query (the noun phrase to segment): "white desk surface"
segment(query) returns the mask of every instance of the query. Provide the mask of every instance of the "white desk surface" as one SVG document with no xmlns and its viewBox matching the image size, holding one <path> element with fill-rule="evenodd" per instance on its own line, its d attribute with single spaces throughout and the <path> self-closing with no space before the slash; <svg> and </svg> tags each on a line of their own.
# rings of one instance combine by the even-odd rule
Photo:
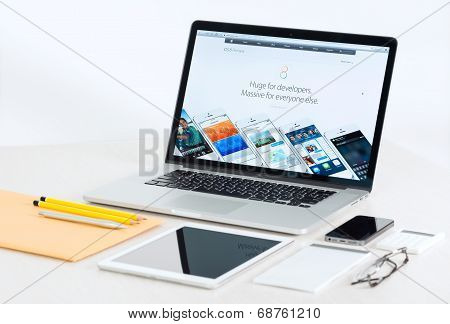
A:
<svg viewBox="0 0 450 324">
<path fill-rule="evenodd" d="M 99 270 L 96 264 L 100 260 L 186 220 L 178 217 L 163 216 L 164 222 L 162 226 L 77 263 L 63 263 L 58 260 L 0 248 L 0 301 L 4 301 L 31 284 L 37 282 L 9 302 L 16 303 L 226 303 L 441 303 L 431 292 L 450 302 L 450 244 L 448 238 L 437 246 L 418 256 L 412 256 L 409 264 L 403 268 L 403 274 L 397 273 L 377 288 L 353 287 L 349 285 L 355 270 L 339 279 L 316 295 L 297 291 L 252 284 L 253 278 L 282 259 L 292 254 L 303 245 L 320 239 L 331 227 L 325 223 L 321 230 L 306 236 L 295 236 L 295 243 L 250 268 L 219 289 L 209 290 Z M 118 142 L 0 148 L 0 188 L 36 195 L 50 195 L 68 199 L 81 200 L 82 193 L 115 178 L 138 172 L 138 141 Z M 332 218 L 332 223 L 339 224 L 357 214 L 371 215 L 395 219 L 397 229 L 401 227 L 426 231 L 443 231 L 450 236 L 450 216 L 448 204 L 448 169 L 433 178 L 425 177 L 429 169 L 431 174 L 439 174 L 433 164 L 387 141 L 383 141 L 381 149 L 374 190 L 370 198 Z M 52 272 L 39 280 L 47 272 Z"/>
</svg>

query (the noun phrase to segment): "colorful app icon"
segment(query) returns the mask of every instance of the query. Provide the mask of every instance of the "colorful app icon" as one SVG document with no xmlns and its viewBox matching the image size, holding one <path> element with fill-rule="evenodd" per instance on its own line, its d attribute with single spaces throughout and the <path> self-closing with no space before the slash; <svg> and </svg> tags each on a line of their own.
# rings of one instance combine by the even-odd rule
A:
<svg viewBox="0 0 450 324">
<path fill-rule="evenodd" d="M 335 166 L 337 166 L 341 165 L 341 162 L 337 159 L 336 159 L 332 161 Z"/>
<path fill-rule="evenodd" d="M 320 169 L 317 167 L 313 167 L 312 170 L 313 172 L 318 173 L 320 172 Z"/>
<path fill-rule="evenodd" d="M 323 163 L 322 166 L 325 170 L 327 170 L 331 168 L 330 164 L 327 162 L 325 163 Z"/>
</svg>

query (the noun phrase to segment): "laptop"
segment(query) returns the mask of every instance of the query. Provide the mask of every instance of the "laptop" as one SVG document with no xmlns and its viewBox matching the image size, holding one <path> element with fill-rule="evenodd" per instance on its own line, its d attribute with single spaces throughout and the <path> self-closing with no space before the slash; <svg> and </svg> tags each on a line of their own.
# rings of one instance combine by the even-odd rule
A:
<svg viewBox="0 0 450 324">
<path fill-rule="evenodd" d="M 192 24 L 181 81 L 163 168 L 154 177 L 143 174 L 121 179 L 87 193 L 84 197 L 87 201 L 184 217 L 292 234 L 304 234 L 326 223 L 330 215 L 367 197 L 372 190 L 383 123 L 397 44 L 395 38 L 201 21 Z"/>
</svg>

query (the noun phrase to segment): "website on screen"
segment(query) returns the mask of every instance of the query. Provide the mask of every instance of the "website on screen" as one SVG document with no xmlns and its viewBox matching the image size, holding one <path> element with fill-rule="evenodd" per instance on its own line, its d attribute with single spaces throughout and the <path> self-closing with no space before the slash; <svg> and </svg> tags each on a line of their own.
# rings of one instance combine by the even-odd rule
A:
<svg viewBox="0 0 450 324">
<path fill-rule="evenodd" d="M 383 47 L 249 35 L 207 31 L 198 31 L 196 37 L 181 116 L 174 116 L 180 120 L 176 139 L 174 155 L 241 164 L 358 180 L 366 180 L 389 48 Z"/>
</svg>

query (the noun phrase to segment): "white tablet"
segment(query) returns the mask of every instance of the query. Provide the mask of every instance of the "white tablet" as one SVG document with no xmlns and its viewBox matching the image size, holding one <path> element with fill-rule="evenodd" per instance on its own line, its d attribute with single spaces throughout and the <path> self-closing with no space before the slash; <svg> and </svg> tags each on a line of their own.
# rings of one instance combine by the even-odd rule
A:
<svg viewBox="0 0 450 324">
<path fill-rule="evenodd" d="M 214 226 L 194 224 L 187 223 L 156 236 L 120 253 L 98 263 L 100 269 L 177 282 L 211 289 L 219 286 L 234 275 L 258 261 L 280 249 L 294 240 L 279 236 L 254 233 L 247 231 L 223 228 Z"/>
</svg>

